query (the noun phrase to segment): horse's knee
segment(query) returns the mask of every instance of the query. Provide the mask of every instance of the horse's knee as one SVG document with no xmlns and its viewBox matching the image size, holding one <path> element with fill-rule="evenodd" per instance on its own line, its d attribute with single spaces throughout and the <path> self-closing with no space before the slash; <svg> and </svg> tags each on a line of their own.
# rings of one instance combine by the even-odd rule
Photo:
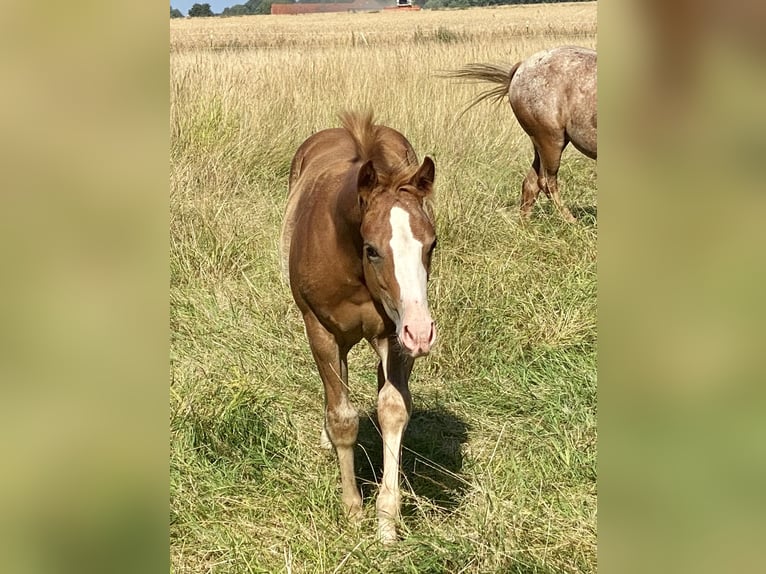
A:
<svg viewBox="0 0 766 574">
<path fill-rule="evenodd" d="M 351 404 L 347 403 L 335 408 L 326 410 L 325 425 L 326 435 L 334 446 L 338 447 L 353 446 L 356 442 L 358 431 L 358 414 L 355 408 Z"/>
<path fill-rule="evenodd" d="M 396 387 L 390 383 L 385 383 L 381 389 L 378 396 L 378 404 L 377 406 L 379 423 L 385 428 L 392 428 L 406 427 L 409 419 L 410 405 L 410 397 L 407 388 L 403 394 Z"/>
</svg>

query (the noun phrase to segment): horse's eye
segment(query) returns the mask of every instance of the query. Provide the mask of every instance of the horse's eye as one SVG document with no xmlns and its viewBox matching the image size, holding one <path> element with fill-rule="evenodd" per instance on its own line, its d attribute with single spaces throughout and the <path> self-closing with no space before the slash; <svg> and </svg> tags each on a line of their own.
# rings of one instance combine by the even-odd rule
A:
<svg viewBox="0 0 766 574">
<path fill-rule="evenodd" d="M 369 259 L 378 259 L 380 256 L 376 249 L 370 245 L 366 245 L 365 247 L 365 251 L 368 258 Z"/>
</svg>

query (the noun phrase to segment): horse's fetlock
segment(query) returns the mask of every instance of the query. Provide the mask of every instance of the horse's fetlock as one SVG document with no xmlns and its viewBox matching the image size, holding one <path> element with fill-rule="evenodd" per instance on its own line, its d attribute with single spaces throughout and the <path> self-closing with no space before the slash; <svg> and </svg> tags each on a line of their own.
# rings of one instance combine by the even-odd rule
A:
<svg viewBox="0 0 766 574">
<path fill-rule="evenodd" d="M 376 503 L 376 509 L 379 517 L 386 517 L 390 519 L 396 519 L 398 516 L 401 503 L 401 497 L 399 492 L 390 490 L 384 487 L 380 491 Z"/>
<path fill-rule="evenodd" d="M 378 534 L 379 540 L 385 544 L 392 543 L 397 539 L 396 526 L 399 519 L 399 502 L 397 493 L 392 492 L 384 488 L 379 494 L 376 506 L 378 523 Z"/>
<path fill-rule="evenodd" d="M 358 522 L 362 519 L 364 515 L 361 498 L 357 492 L 356 496 L 348 497 L 344 496 L 342 499 L 343 507 L 348 518 L 353 522 Z"/>
</svg>

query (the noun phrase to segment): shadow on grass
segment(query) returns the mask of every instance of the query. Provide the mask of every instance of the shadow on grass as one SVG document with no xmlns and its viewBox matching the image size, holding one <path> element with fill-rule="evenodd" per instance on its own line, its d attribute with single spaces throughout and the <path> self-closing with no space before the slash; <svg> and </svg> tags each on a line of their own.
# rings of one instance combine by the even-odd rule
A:
<svg viewBox="0 0 766 574">
<path fill-rule="evenodd" d="M 597 218 L 597 206 L 571 206 L 570 211 L 577 220 L 584 224 L 591 225 L 595 225 Z"/>
<path fill-rule="evenodd" d="M 564 220 L 552 202 L 543 200 L 537 203 L 531 215 L 530 221 L 545 219 L 556 222 L 563 222 Z M 597 219 L 597 206 L 593 205 L 574 205 L 566 204 L 570 211 L 579 223 L 590 226 L 595 226 Z M 524 224 L 519 214 L 519 208 L 516 204 L 503 209 L 505 217 L 509 219 L 515 218 Z"/>
<path fill-rule="evenodd" d="M 403 438 L 401 469 L 403 476 L 402 485 L 404 489 L 412 491 L 417 497 L 425 499 L 436 508 L 448 511 L 454 509 L 459 503 L 468 485 L 461 474 L 463 462 L 462 446 L 467 440 L 468 425 L 454 414 L 443 408 L 427 409 L 414 408 Z M 383 449 L 376 412 L 361 416 L 355 458 L 356 474 L 365 498 L 377 496 L 377 488 L 382 477 L 383 461 Z M 402 510 L 403 515 L 413 514 L 414 510 L 405 500 Z"/>
</svg>

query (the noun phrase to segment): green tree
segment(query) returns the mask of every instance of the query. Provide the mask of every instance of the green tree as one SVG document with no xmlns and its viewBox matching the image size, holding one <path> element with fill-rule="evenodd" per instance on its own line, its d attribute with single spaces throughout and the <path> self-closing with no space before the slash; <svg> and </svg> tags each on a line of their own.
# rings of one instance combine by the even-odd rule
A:
<svg viewBox="0 0 766 574">
<path fill-rule="evenodd" d="M 188 13 L 189 17 L 211 17 L 215 15 L 212 11 L 209 3 L 200 4 L 196 2 L 190 9 Z"/>
<path fill-rule="evenodd" d="M 183 16 L 182 12 L 180 10 L 172 8 L 172 6 L 170 6 L 170 18 L 182 18 Z"/>
<path fill-rule="evenodd" d="M 222 12 L 222 16 L 237 16 L 246 15 L 250 14 L 246 6 L 241 4 L 237 4 L 230 7 L 224 8 Z"/>
<path fill-rule="evenodd" d="M 267 15 L 271 13 L 272 0 L 250 0 L 247 4 L 253 4 L 253 14 L 263 14 Z"/>
<path fill-rule="evenodd" d="M 258 14 L 270 14 L 270 11 L 272 0 L 249 0 L 243 4 L 237 4 L 223 10 L 222 15 L 225 16 L 234 16 Z M 291 2 L 294 0 L 284 0 L 287 2 Z"/>
</svg>

